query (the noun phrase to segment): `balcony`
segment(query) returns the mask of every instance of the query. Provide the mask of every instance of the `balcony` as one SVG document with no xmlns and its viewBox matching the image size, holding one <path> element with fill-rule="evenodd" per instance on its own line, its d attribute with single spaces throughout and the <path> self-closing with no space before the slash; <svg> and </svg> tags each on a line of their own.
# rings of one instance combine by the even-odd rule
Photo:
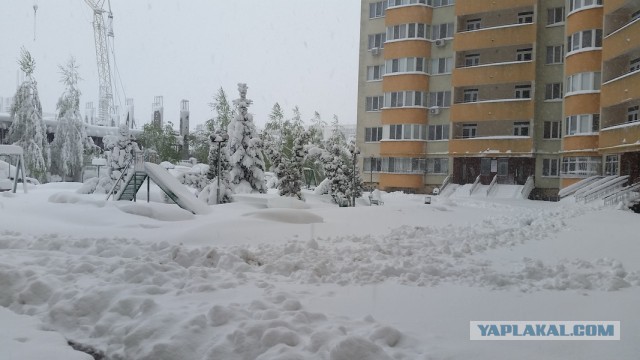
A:
<svg viewBox="0 0 640 360">
<path fill-rule="evenodd" d="M 426 108 L 382 108 L 381 121 L 383 125 L 392 124 L 426 124 L 429 111 L 429 109 L 425 107 Z"/>
<path fill-rule="evenodd" d="M 454 44 L 454 51 L 458 52 L 478 49 L 503 47 L 519 45 L 532 44 L 536 43 L 536 24 L 514 24 L 497 27 L 488 28 L 472 31 L 455 33 Z M 478 3 L 485 3 L 478 0 Z"/>
<path fill-rule="evenodd" d="M 604 38 L 603 43 L 603 61 L 608 61 L 624 54 L 628 51 L 632 50 L 635 45 L 636 49 L 639 43 L 640 45 L 640 19 L 624 27 Z"/>
<path fill-rule="evenodd" d="M 605 128 L 600 131 L 599 146 L 601 152 L 608 152 L 606 151 L 616 152 L 623 149 L 626 151 L 640 151 L 640 122 L 635 122 L 631 123 L 626 123 L 608 128 Z"/>
<path fill-rule="evenodd" d="M 452 109 L 451 118 L 452 122 L 469 122 L 496 121 L 520 119 L 524 120 L 529 119 L 533 119 L 534 115 L 534 102 L 530 99 L 506 99 L 502 100 L 453 104 Z"/>
<path fill-rule="evenodd" d="M 537 0 L 497 0 L 489 1 L 467 0 L 456 0 L 456 16 L 462 16 L 466 15 L 500 11 L 508 9 L 537 6 Z"/>
<path fill-rule="evenodd" d="M 380 143 L 380 156 L 392 156 L 415 157 L 423 157 L 425 153 L 425 141 L 414 141 L 392 140 L 382 140 Z"/>
<path fill-rule="evenodd" d="M 423 184 L 423 174 L 402 174 L 380 173 L 379 176 L 380 187 L 384 190 L 394 188 L 409 188 L 418 189 L 422 188 Z"/>
<path fill-rule="evenodd" d="M 392 59 L 408 57 L 418 57 L 431 58 L 431 43 L 424 39 L 405 39 L 407 40 L 387 42 L 384 45 L 384 49 L 383 53 L 384 59 Z"/>
<path fill-rule="evenodd" d="M 492 84 L 521 83 L 527 83 L 532 82 L 535 78 L 535 63 L 532 61 L 523 61 L 519 62 L 512 62 L 496 63 L 485 65 L 458 68 L 454 69 L 452 79 L 452 84 L 454 87 L 475 86 L 473 87 Z"/>
<path fill-rule="evenodd" d="M 610 14 L 610 13 L 614 12 L 622 7 L 627 5 L 631 5 L 635 0 L 607 0 L 605 1 L 604 2 L 604 10 L 606 14 Z"/>
<path fill-rule="evenodd" d="M 497 136 L 493 137 L 481 137 L 465 139 L 458 139 L 450 140 L 449 148 L 450 154 L 454 156 L 493 155 L 507 156 L 511 155 L 516 156 L 529 155 L 533 153 L 533 142 L 530 137 Z"/>
<path fill-rule="evenodd" d="M 431 23 L 433 8 L 420 4 L 416 4 L 416 6 L 410 6 L 392 7 L 386 10 L 385 19 L 385 25 L 388 26 L 411 23 Z"/>
<path fill-rule="evenodd" d="M 576 135 L 566 136 L 563 138 L 562 149 L 563 152 L 570 152 L 591 153 L 596 152 L 598 148 L 598 134 L 594 134 L 592 135 Z"/>
<path fill-rule="evenodd" d="M 388 92 L 408 90 L 424 91 L 429 88 L 429 78 L 426 74 L 420 74 L 416 73 L 414 74 L 399 74 L 391 76 L 388 75 L 383 78 L 383 92 Z"/>
<path fill-rule="evenodd" d="M 628 74 L 605 83 L 602 85 L 600 98 L 601 100 L 601 105 L 603 108 L 612 106 L 629 100 L 630 99 L 640 99 L 640 93 L 640 71 L 636 71 L 636 72 Z"/>
</svg>

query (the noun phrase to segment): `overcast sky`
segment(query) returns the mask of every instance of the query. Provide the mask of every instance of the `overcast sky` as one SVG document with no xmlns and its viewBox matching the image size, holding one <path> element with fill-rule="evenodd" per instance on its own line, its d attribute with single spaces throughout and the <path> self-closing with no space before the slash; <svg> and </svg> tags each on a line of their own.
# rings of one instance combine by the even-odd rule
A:
<svg viewBox="0 0 640 360">
<path fill-rule="evenodd" d="M 354 0 L 226 0 L 146 0 L 111 0 L 114 17 L 115 47 L 116 61 L 126 96 L 134 98 L 136 119 L 139 124 L 149 122 L 151 115 L 151 104 L 155 95 L 164 95 L 165 120 L 179 124 L 179 100 L 189 99 L 191 111 L 191 128 L 213 116 L 208 106 L 218 88 L 223 87 L 231 100 L 238 97 L 237 82 L 246 82 L 249 87 L 248 97 L 255 101 L 251 108 L 256 124 L 263 125 L 274 102 L 279 102 L 289 117 L 293 106 L 298 105 L 307 121 L 317 109 L 328 123 L 335 113 L 343 124 L 356 124 L 356 106 L 360 1 Z M 0 22 L 1 45 L 0 68 L 0 97 L 13 96 L 15 92 L 19 53 L 22 46 L 29 50 L 36 60 L 36 76 L 44 112 L 55 112 L 55 104 L 63 89 L 57 67 L 73 55 L 80 66 L 82 98 L 81 110 L 84 115 L 84 103 L 92 100 L 97 108 L 98 84 L 91 9 L 81 0 L 3 0 L 3 18 Z M 38 5 L 36 20 L 36 38 L 34 42 L 34 2 Z"/>
</svg>

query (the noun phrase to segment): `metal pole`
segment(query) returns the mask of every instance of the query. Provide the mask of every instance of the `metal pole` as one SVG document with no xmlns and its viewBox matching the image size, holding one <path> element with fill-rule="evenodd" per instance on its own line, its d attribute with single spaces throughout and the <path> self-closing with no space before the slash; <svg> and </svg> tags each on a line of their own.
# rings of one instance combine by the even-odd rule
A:
<svg viewBox="0 0 640 360">
<path fill-rule="evenodd" d="M 370 159 L 370 190 L 372 193 L 373 189 L 373 166 L 374 158 L 373 155 Z"/>
<path fill-rule="evenodd" d="M 353 163 L 352 182 L 352 206 L 355 207 L 355 192 L 356 184 L 355 186 L 356 180 L 356 154 L 354 150 L 353 157 Z"/>
<path fill-rule="evenodd" d="M 218 156 L 217 163 L 217 200 L 216 204 L 220 204 L 220 171 L 221 173 L 220 166 L 221 159 L 220 157 L 221 143 L 220 141 L 216 143 L 218 143 L 218 147 L 217 156 Z"/>
</svg>

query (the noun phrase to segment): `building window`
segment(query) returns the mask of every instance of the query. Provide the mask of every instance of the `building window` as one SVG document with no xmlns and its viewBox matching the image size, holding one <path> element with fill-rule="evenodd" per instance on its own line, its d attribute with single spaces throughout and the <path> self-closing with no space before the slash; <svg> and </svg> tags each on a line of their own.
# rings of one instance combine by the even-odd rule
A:
<svg viewBox="0 0 640 360">
<path fill-rule="evenodd" d="M 544 121 L 543 136 L 544 139 L 559 139 L 561 136 L 561 122 L 559 121 Z"/>
<path fill-rule="evenodd" d="M 428 107 L 451 107 L 451 91 L 441 91 L 439 92 L 429 92 L 429 100 Z"/>
<path fill-rule="evenodd" d="M 455 0 L 433 0 L 433 7 L 441 7 L 445 6 L 454 5 L 455 4 Z"/>
<path fill-rule="evenodd" d="M 630 73 L 633 72 L 640 70 L 640 58 L 637 58 L 630 61 L 629 70 Z"/>
<path fill-rule="evenodd" d="M 531 97 L 531 85 L 516 85 L 515 88 L 515 98 L 518 99 L 530 99 Z"/>
<path fill-rule="evenodd" d="M 428 159 L 427 160 L 427 173 L 432 174 L 448 174 L 448 159 L 446 158 L 430 158 Z"/>
<path fill-rule="evenodd" d="M 520 24 L 533 23 L 533 12 L 522 12 L 518 13 L 518 23 Z"/>
<path fill-rule="evenodd" d="M 449 57 L 451 58 L 441 58 L 431 59 L 431 74 L 436 75 L 436 74 L 440 74 L 451 73 L 452 71 L 453 62 L 453 58 Z"/>
<path fill-rule="evenodd" d="M 366 97 L 366 111 L 370 112 L 375 111 L 380 111 L 383 105 L 383 96 L 376 96 L 372 97 Z"/>
<path fill-rule="evenodd" d="M 480 62 L 480 55 L 478 54 L 467 54 L 469 55 L 465 55 L 465 66 L 468 67 L 474 66 L 478 66 Z"/>
<path fill-rule="evenodd" d="M 532 48 L 525 48 L 523 49 L 518 49 L 517 52 L 516 61 L 531 61 L 532 59 Z"/>
<path fill-rule="evenodd" d="M 546 49 L 546 64 L 559 64 L 563 63 L 564 53 L 564 46 L 562 45 L 558 45 L 556 46 L 547 46 Z"/>
<path fill-rule="evenodd" d="M 367 81 L 376 81 L 381 80 L 383 75 L 384 75 L 384 65 L 377 65 L 375 66 L 368 66 L 367 69 Z"/>
<path fill-rule="evenodd" d="M 545 100 L 549 100 L 562 99 L 563 94 L 562 83 L 553 83 L 549 84 L 545 84 Z"/>
<path fill-rule="evenodd" d="M 542 174 L 543 177 L 558 177 L 559 175 L 559 159 L 545 159 L 547 158 L 543 159 Z"/>
<path fill-rule="evenodd" d="M 466 21 L 466 31 L 470 31 L 479 30 L 481 27 L 481 19 L 470 19 Z"/>
<path fill-rule="evenodd" d="M 577 176 L 591 176 L 600 174 L 601 163 L 601 159 L 598 157 L 566 157 L 562 159 L 561 173 L 562 175 Z"/>
<path fill-rule="evenodd" d="M 619 159 L 618 155 L 607 155 L 605 158 L 605 166 L 604 175 L 609 176 L 611 176 L 618 175 L 619 163 Z"/>
<path fill-rule="evenodd" d="M 403 107 L 426 107 L 426 93 L 419 91 L 401 91 L 399 92 L 390 92 L 384 94 L 384 107 L 394 108 Z"/>
<path fill-rule="evenodd" d="M 478 100 L 478 96 L 479 90 L 477 89 L 465 89 L 463 93 L 463 102 L 467 103 L 472 102 L 477 102 Z"/>
<path fill-rule="evenodd" d="M 417 4 L 427 4 L 427 0 L 389 0 L 389 7 L 398 6 L 403 6 Z"/>
<path fill-rule="evenodd" d="M 601 72 L 586 72 L 572 75 L 567 78 L 567 92 L 570 93 L 580 91 L 593 91 L 600 90 L 601 82 Z"/>
<path fill-rule="evenodd" d="M 371 19 L 383 17 L 385 16 L 386 9 L 387 5 L 387 1 L 378 1 L 380 2 L 371 3 L 370 5 L 369 18 Z"/>
<path fill-rule="evenodd" d="M 452 23 L 444 23 L 446 24 L 442 24 L 432 25 L 431 39 L 434 40 L 442 39 L 447 38 L 453 38 L 454 24 Z"/>
<path fill-rule="evenodd" d="M 384 48 L 384 43 L 386 40 L 386 36 L 383 32 L 378 34 L 370 34 L 368 37 L 368 50 L 371 50 L 375 48 L 379 49 Z"/>
<path fill-rule="evenodd" d="M 428 128 L 428 140 L 448 140 L 449 138 L 449 126 L 448 124 L 446 125 L 429 125 Z"/>
<path fill-rule="evenodd" d="M 568 47 L 568 52 L 576 51 L 581 49 L 588 48 L 598 48 L 602 47 L 602 29 L 593 29 L 591 30 L 587 30 L 575 33 L 568 37 L 567 41 Z"/>
<path fill-rule="evenodd" d="M 547 25 L 552 25 L 562 23 L 566 20 L 564 18 L 565 8 L 563 7 L 559 7 L 555 8 L 551 8 L 547 10 Z"/>
<path fill-rule="evenodd" d="M 426 167 L 426 159 L 422 158 L 382 158 L 382 172 L 396 173 L 415 174 L 424 174 Z"/>
<path fill-rule="evenodd" d="M 514 122 L 513 135 L 516 136 L 529 136 L 529 122 Z"/>
<path fill-rule="evenodd" d="M 599 131 L 599 114 L 583 114 L 581 115 L 574 115 L 566 117 L 565 122 L 565 127 L 566 131 L 565 135 L 590 134 L 594 133 Z"/>
<path fill-rule="evenodd" d="M 386 34 L 386 40 L 389 41 L 393 40 L 412 39 L 428 39 L 428 30 L 429 26 L 424 24 L 411 23 L 409 24 L 403 24 L 392 26 L 387 27 Z"/>
<path fill-rule="evenodd" d="M 427 136 L 426 132 L 427 126 L 419 124 L 399 124 L 397 125 L 389 125 L 389 139 L 394 140 L 426 140 Z"/>
<path fill-rule="evenodd" d="M 598 5 L 602 5 L 603 1 L 604 0 L 570 0 L 570 11 L 578 10 L 578 9 L 589 6 Z"/>
<path fill-rule="evenodd" d="M 363 165 L 364 163 L 364 172 L 380 172 L 382 168 L 382 158 L 369 157 L 368 158 L 364 158 Z"/>
<path fill-rule="evenodd" d="M 379 142 L 382 138 L 382 127 L 374 127 L 370 128 L 365 128 L 365 142 Z"/>
<path fill-rule="evenodd" d="M 477 134 L 477 124 L 463 124 L 462 131 L 462 138 L 466 139 L 469 138 L 475 138 Z"/>
<path fill-rule="evenodd" d="M 628 108 L 627 117 L 627 122 L 635 122 L 639 120 L 640 106 L 636 105 Z"/>
<path fill-rule="evenodd" d="M 385 72 L 387 74 L 397 73 L 414 72 L 422 72 L 427 73 L 424 65 L 425 63 L 425 58 L 401 58 L 399 59 L 390 59 L 385 62 L 386 67 Z"/>
</svg>

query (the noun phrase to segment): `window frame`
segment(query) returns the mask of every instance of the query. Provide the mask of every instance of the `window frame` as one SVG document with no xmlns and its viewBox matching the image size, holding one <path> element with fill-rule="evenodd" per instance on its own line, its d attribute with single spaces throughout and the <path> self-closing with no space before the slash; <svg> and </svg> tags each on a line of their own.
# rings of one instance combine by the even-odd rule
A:
<svg viewBox="0 0 640 360">
<path fill-rule="evenodd" d="M 532 24 L 533 22 L 534 12 L 532 11 L 522 11 L 524 12 L 520 12 L 517 14 L 517 18 L 518 24 Z"/>
<path fill-rule="evenodd" d="M 620 167 L 620 158 L 618 154 L 615 154 L 611 155 L 606 155 L 605 158 L 603 175 L 607 176 L 620 175 L 618 174 Z"/>
<path fill-rule="evenodd" d="M 546 54 L 545 65 L 551 65 L 560 64 L 564 63 L 564 45 L 555 45 L 551 46 L 547 46 L 546 49 L 547 53 Z"/>
<path fill-rule="evenodd" d="M 369 143 L 375 142 L 379 142 L 382 140 L 383 134 L 383 129 L 380 125 L 380 127 L 366 127 L 365 130 L 365 137 L 364 142 Z"/>
<path fill-rule="evenodd" d="M 514 98 L 517 99 L 531 99 L 532 97 L 532 87 L 529 83 L 528 85 L 516 85 L 515 87 L 515 91 Z M 524 95 L 529 95 L 527 96 Z"/>
<path fill-rule="evenodd" d="M 370 51 L 375 48 L 379 49 L 383 49 L 384 48 L 384 44 L 386 41 L 386 33 L 378 33 L 374 34 L 369 34 L 368 37 L 368 51 Z"/>
<path fill-rule="evenodd" d="M 541 176 L 544 177 L 559 177 L 560 175 L 560 159 L 556 158 L 543 158 L 542 161 L 543 161 L 542 166 L 542 171 Z M 555 170 L 554 168 L 555 165 Z"/>
<path fill-rule="evenodd" d="M 473 18 L 475 19 L 470 19 L 466 20 L 465 25 L 466 32 L 467 31 L 473 31 L 480 30 L 481 28 L 481 18 Z"/>
<path fill-rule="evenodd" d="M 373 65 L 371 66 L 367 66 L 367 77 L 366 81 L 370 82 L 377 81 L 381 81 L 385 73 L 385 65 Z M 376 75 L 376 69 L 378 73 L 378 74 L 377 78 Z"/>
<path fill-rule="evenodd" d="M 640 105 L 634 105 L 636 106 L 631 106 L 627 108 L 627 122 L 629 123 L 634 122 L 638 122 L 640 119 Z"/>
<path fill-rule="evenodd" d="M 564 125 L 565 129 L 565 136 L 581 135 L 585 134 L 590 135 L 598 132 L 600 123 L 600 114 L 579 114 L 575 115 L 566 116 Z M 589 131 L 582 131 L 586 128 L 591 130 Z"/>
<path fill-rule="evenodd" d="M 477 123 L 465 123 L 463 124 L 462 125 L 462 131 L 461 135 L 462 139 L 466 139 L 475 138 L 477 137 Z"/>
<path fill-rule="evenodd" d="M 434 92 L 429 92 L 428 95 L 428 104 L 427 102 L 429 108 L 437 107 L 442 108 L 447 108 L 451 106 L 451 91 L 436 91 Z M 435 99 L 435 101 L 432 100 Z"/>
<path fill-rule="evenodd" d="M 478 102 L 479 100 L 479 89 L 477 88 L 473 88 L 471 89 L 467 89 L 463 90 L 463 102 L 465 103 L 469 103 Z"/>
<path fill-rule="evenodd" d="M 465 63 L 465 67 L 471 67 L 480 65 L 480 54 L 476 53 L 472 54 L 469 54 L 465 55 L 465 60 L 464 58 Z"/>
<path fill-rule="evenodd" d="M 530 122 L 528 121 L 517 121 L 513 123 L 513 135 L 516 136 L 523 136 L 530 137 Z"/>
<path fill-rule="evenodd" d="M 516 61 L 522 62 L 527 61 L 532 61 L 533 59 L 533 48 L 522 48 L 516 50 Z"/>
<path fill-rule="evenodd" d="M 548 140 L 556 140 L 561 139 L 562 133 L 562 121 L 543 121 L 543 139 Z"/>
<path fill-rule="evenodd" d="M 562 24 L 565 22 L 565 8 L 563 5 L 562 7 L 550 8 L 547 9 L 547 26 L 550 26 Z"/>
<path fill-rule="evenodd" d="M 388 4 L 388 0 L 384 0 L 382 1 L 374 2 L 369 4 L 369 18 L 370 20 L 375 19 L 377 19 L 385 17 L 386 13 L 386 9 Z"/>
<path fill-rule="evenodd" d="M 368 112 L 380 112 L 384 105 L 384 96 L 370 96 L 365 98 L 365 111 Z M 376 102 L 377 102 L 378 107 L 374 106 Z"/>
<path fill-rule="evenodd" d="M 443 124 L 441 125 L 428 125 L 428 133 L 427 140 L 434 141 L 449 140 L 449 131 L 450 127 L 449 124 Z"/>
<path fill-rule="evenodd" d="M 561 82 L 557 83 L 549 83 L 545 84 L 545 99 L 546 101 L 551 100 L 562 100 L 563 98 L 563 84 L 564 83 Z"/>
</svg>

